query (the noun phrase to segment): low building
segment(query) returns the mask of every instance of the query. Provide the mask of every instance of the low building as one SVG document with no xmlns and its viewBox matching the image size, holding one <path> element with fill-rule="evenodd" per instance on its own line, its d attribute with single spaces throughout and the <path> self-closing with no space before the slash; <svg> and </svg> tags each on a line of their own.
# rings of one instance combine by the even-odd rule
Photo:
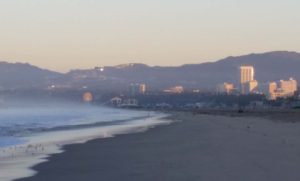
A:
<svg viewBox="0 0 300 181">
<path fill-rule="evenodd" d="M 249 94 L 257 92 L 258 85 L 258 81 L 254 80 L 252 80 L 246 83 L 245 84 L 245 94 Z"/>
<path fill-rule="evenodd" d="M 222 84 L 217 87 L 217 92 L 220 93 L 225 93 L 229 94 L 233 92 L 234 90 L 234 84 L 225 82 L 225 83 Z"/>
<path fill-rule="evenodd" d="M 176 87 L 172 87 L 169 89 L 164 90 L 165 93 L 178 94 L 180 94 L 184 92 L 184 90 L 183 86 L 174 86 Z"/>
<path fill-rule="evenodd" d="M 265 95 L 268 100 L 275 100 L 276 98 L 277 83 L 275 82 L 267 82 L 269 83 L 259 85 L 259 92 L 260 92 Z"/>
<path fill-rule="evenodd" d="M 122 99 L 118 97 L 115 97 L 110 100 L 110 104 L 117 107 L 121 106 L 122 102 Z"/>
</svg>

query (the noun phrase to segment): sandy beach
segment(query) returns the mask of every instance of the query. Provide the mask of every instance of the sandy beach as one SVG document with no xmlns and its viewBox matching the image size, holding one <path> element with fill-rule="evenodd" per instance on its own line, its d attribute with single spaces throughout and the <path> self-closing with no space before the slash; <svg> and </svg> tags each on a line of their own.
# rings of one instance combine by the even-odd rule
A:
<svg viewBox="0 0 300 181">
<path fill-rule="evenodd" d="M 65 152 L 50 156 L 49 160 L 32 168 L 39 173 L 33 177 L 17 180 L 21 181 L 81 181 L 85 180 L 92 181 L 115 181 L 119 180 L 128 181 L 156 180 L 167 181 L 197 180 L 210 181 L 283 181 L 300 181 L 300 124 L 293 121 L 273 121 L 269 119 L 245 116 L 241 117 L 235 117 L 215 115 L 184 113 L 174 113 L 171 118 L 176 122 L 170 125 L 158 126 L 145 132 L 121 135 L 112 138 L 98 139 L 82 144 L 69 145 L 64 147 Z"/>
</svg>

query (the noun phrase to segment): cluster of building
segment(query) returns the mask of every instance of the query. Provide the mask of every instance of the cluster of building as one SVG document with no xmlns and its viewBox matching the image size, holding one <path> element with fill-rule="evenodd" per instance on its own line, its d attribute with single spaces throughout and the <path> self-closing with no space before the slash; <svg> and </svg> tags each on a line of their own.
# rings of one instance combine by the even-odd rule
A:
<svg viewBox="0 0 300 181">
<path fill-rule="evenodd" d="M 253 66 L 241 66 L 240 69 L 240 85 L 238 91 L 240 93 L 245 95 L 246 94 L 253 94 L 253 93 L 266 95 L 267 99 L 271 100 L 275 100 L 278 98 L 286 98 L 294 96 L 294 95 L 298 88 L 297 81 L 292 78 L 288 80 L 281 80 L 277 82 L 260 83 L 256 80 L 255 79 L 255 70 Z M 229 94 L 232 93 L 237 90 L 234 85 L 235 84 L 229 83 L 224 83 L 218 87 L 218 92 L 224 92 Z"/>
<path fill-rule="evenodd" d="M 130 108 L 134 107 L 138 107 L 138 100 L 133 98 L 129 98 L 125 99 L 119 97 L 115 97 L 110 100 L 110 105 L 117 107 Z"/>
<path fill-rule="evenodd" d="M 297 81 L 292 78 L 288 80 L 283 80 L 264 83 L 258 82 L 255 78 L 255 70 L 253 66 L 241 66 L 239 70 L 239 86 L 235 86 L 234 84 L 226 82 L 221 85 L 219 85 L 217 91 L 228 94 L 241 94 L 245 95 L 250 94 L 262 94 L 266 96 L 270 100 L 275 100 L 278 98 L 286 98 L 294 96 L 298 88 Z M 119 97 L 115 97 L 111 99 L 109 103 L 114 106 L 119 107 L 129 107 L 127 108 L 137 107 L 140 105 L 138 99 L 140 95 L 145 95 L 147 90 L 146 84 L 142 83 L 131 83 L 129 86 L 128 93 L 126 96 L 122 95 Z M 182 86 L 178 85 L 173 87 L 163 90 L 164 93 L 173 94 L 181 94 L 187 91 Z M 156 108 L 166 107 L 170 107 L 170 105 L 163 102 L 155 104 Z M 93 99 L 90 94 L 84 94 L 84 100 L 89 101 Z M 212 107 L 218 105 L 218 103 L 211 103 L 207 102 L 209 103 L 205 103 L 205 106 Z M 193 90 L 192 93 L 199 93 L 199 90 Z M 203 107 L 203 105 L 200 106 L 196 104 L 192 106 Z M 187 101 L 190 101 L 187 96 Z M 234 100 L 231 101 L 234 102 Z"/>
<path fill-rule="evenodd" d="M 261 92 L 265 94 L 269 100 L 274 100 L 280 97 L 283 98 L 293 97 L 298 88 L 297 85 L 297 81 L 292 78 L 288 79 L 290 80 L 281 80 L 278 82 L 270 82 L 266 84 L 259 86 Z"/>
<path fill-rule="evenodd" d="M 135 83 L 131 83 L 129 87 L 129 95 L 134 96 L 138 95 L 142 95 L 146 93 L 146 84 Z M 173 94 L 180 94 L 184 92 L 184 87 L 182 86 L 173 86 L 175 87 L 171 87 L 167 89 L 163 90 L 163 92 Z"/>
<path fill-rule="evenodd" d="M 129 97 L 125 98 L 117 97 L 115 97 L 110 100 L 110 105 L 112 105 L 116 107 L 125 107 L 127 108 L 138 107 L 138 100 L 134 98 Z M 131 83 L 129 86 L 129 95 L 135 97 L 133 96 L 142 95 L 146 93 L 146 84 L 136 83 Z"/>
<path fill-rule="evenodd" d="M 146 84 L 135 83 L 131 83 L 133 84 L 130 84 L 129 89 L 130 95 L 133 96 L 141 94 L 145 94 L 146 92 Z"/>
<path fill-rule="evenodd" d="M 263 94 L 270 100 L 275 100 L 278 98 L 285 98 L 292 97 L 298 89 L 298 85 L 296 80 L 292 78 L 285 80 L 275 81 L 264 83 L 259 83 L 255 78 L 255 70 L 253 66 L 239 66 L 240 73 L 239 86 L 236 87 L 234 84 L 226 82 L 221 85 L 217 86 L 217 91 L 220 92 L 229 94 L 233 93 L 237 93 L 245 95 L 250 94 Z M 131 83 L 129 89 L 131 96 L 141 95 L 146 93 L 146 85 L 138 83 Z M 184 92 L 184 86 L 176 86 L 162 91 L 166 93 L 176 94 L 180 94 Z"/>
</svg>

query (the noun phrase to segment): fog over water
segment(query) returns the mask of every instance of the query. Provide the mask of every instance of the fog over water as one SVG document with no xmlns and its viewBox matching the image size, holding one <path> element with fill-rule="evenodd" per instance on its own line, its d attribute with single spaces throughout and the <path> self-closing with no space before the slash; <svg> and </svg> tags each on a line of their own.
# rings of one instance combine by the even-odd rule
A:
<svg viewBox="0 0 300 181">
<path fill-rule="evenodd" d="M 35 133 L 39 133 L 48 131 L 70 129 L 78 129 L 82 127 L 88 127 L 105 125 L 110 124 L 118 124 L 127 120 L 145 116 L 147 112 L 141 112 L 126 110 L 114 109 L 106 107 L 71 103 L 57 103 L 41 102 L 37 103 L 26 101 L 27 102 L 20 101 L 22 102 L 10 102 L 0 108 L 0 147 L 10 146 L 26 142 L 26 141 L 23 137 L 29 136 Z"/>
<path fill-rule="evenodd" d="M 0 181 L 11 181 L 19 178 L 23 178 L 33 176 L 37 172 L 31 169 L 35 165 L 47 161 L 49 155 L 64 152 L 64 146 L 70 144 L 82 143 L 94 139 L 111 137 L 124 134 L 136 132 L 142 132 L 157 125 L 170 123 L 170 121 L 165 121 L 161 119 L 167 115 L 152 112 L 110 108 L 98 105 L 70 102 L 66 101 L 48 100 L 42 100 L 37 98 L 36 100 L 26 101 L 7 99 L 3 100 L 0 104 Z"/>
</svg>

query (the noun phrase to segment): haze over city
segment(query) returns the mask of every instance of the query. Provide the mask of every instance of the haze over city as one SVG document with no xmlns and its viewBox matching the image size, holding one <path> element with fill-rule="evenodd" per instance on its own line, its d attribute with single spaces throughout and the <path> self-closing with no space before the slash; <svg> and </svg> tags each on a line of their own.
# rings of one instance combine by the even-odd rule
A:
<svg viewBox="0 0 300 181">
<path fill-rule="evenodd" d="M 299 0 L 156 0 L 0 0 L 0 181 L 149 181 L 300 181 L 300 70 L 300 21 Z"/>
<path fill-rule="evenodd" d="M 242 55 L 254 52 L 258 53 L 276 50 L 300 51 L 299 23 L 300 13 L 298 9 L 300 5 L 299 1 L 293 0 L 269 0 L 255 1 L 219 0 L 188 1 L 170 0 L 159 1 L 133 0 L 126 1 L 116 0 L 111 1 L 79 0 L 28 0 L 24 1 L 14 0 L 1 0 L 0 5 L 0 20 L 1 24 L 0 37 L 0 46 L 1 50 L 0 59 L 11 62 L 26 62 L 53 70 L 63 72 L 73 68 L 90 68 L 96 66 L 114 65 L 126 63 L 145 63 L 151 65 L 165 65 L 171 66 L 189 63 L 199 63 L 209 61 L 213 61 L 230 56 Z"/>
</svg>

